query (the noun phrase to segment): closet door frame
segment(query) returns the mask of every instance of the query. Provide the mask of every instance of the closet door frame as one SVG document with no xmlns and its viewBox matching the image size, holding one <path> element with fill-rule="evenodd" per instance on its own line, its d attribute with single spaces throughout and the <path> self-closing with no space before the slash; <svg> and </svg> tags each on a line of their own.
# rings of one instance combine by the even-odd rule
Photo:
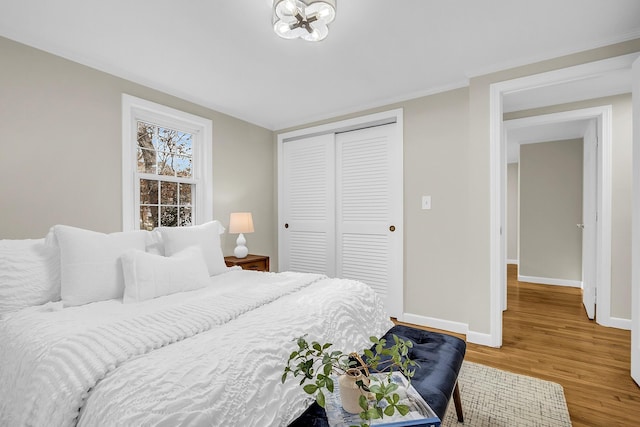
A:
<svg viewBox="0 0 640 427">
<path fill-rule="evenodd" d="M 284 160 L 283 147 L 286 142 L 324 134 L 332 134 L 392 123 L 396 123 L 397 134 L 396 139 L 398 143 L 396 160 L 401 171 L 403 170 L 403 109 L 395 109 L 383 112 L 306 128 L 283 133 L 277 135 L 278 199 L 278 241 L 283 243 L 285 230 L 284 205 L 284 188 L 283 175 Z M 389 297 L 386 305 L 388 309 L 390 316 L 402 321 L 404 316 L 404 259 L 403 252 L 404 248 L 403 205 L 403 177 L 401 173 L 395 184 L 401 193 L 398 209 L 400 210 L 398 217 L 394 225 L 397 233 L 401 233 L 401 241 L 395 260 L 401 265 L 396 270 L 397 277 L 389 285 Z M 282 272 L 283 266 L 282 260 L 286 257 L 283 245 L 278 243 L 278 270 Z"/>
</svg>

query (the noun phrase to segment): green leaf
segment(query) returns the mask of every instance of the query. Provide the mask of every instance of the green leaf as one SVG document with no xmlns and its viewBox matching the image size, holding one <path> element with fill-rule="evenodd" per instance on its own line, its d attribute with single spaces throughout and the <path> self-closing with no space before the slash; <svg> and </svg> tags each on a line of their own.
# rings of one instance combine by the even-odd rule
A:
<svg viewBox="0 0 640 427">
<path fill-rule="evenodd" d="M 329 377 L 327 377 L 326 380 L 326 387 L 329 392 L 333 393 L 334 391 L 334 381 Z"/>
<path fill-rule="evenodd" d="M 286 380 L 287 376 L 287 372 L 284 372 L 281 378 L 281 382 L 284 384 Z"/>
<path fill-rule="evenodd" d="M 317 403 L 323 408 L 325 408 L 325 396 L 321 389 L 320 391 L 319 389 L 316 399 Z"/>
<path fill-rule="evenodd" d="M 379 408 L 374 407 L 369 409 L 366 412 L 366 419 L 370 419 L 370 420 L 382 418 L 378 410 Z"/>
<path fill-rule="evenodd" d="M 312 345 L 312 346 L 316 351 L 321 352 L 322 350 L 322 349 L 321 345 L 317 342 L 313 342 Z"/>
<path fill-rule="evenodd" d="M 304 340 L 304 336 L 298 338 L 297 343 L 299 347 L 300 350 L 302 350 L 308 347 L 308 346 L 305 339 Z"/>
<path fill-rule="evenodd" d="M 325 376 L 329 376 L 331 372 L 332 368 L 331 364 L 329 363 L 328 363 L 324 365 L 324 367 L 323 371 Z"/>
<path fill-rule="evenodd" d="M 409 407 L 406 405 L 397 405 L 396 408 L 401 415 L 404 416 L 408 414 L 409 412 Z"/>
<path fill-rule="evenodd" d="M 368 409 L 368 403 L 367 399 L 364 395 L 360 395 L 359 400 L 359 406 L 364 410 L 362 411 L 367 411 Z"/>
<path fill-rule="evenodd" d="M 369 388 L 372 393 L 379 394 L 383 393 L 381 388 L 380 385 L 371 385 Z"/>
<path fill-rule="evenodd" d="M 388 384 L 385 389 L 385 394 L 388 394 L 393 392 L 397 390 L 399 386 L 398 385 L 398 384 L 393 382 L 389 384 Z"/>
<path fill-rule="evenodd" d="M 394 406 L 390 405 L 388 405 L 384 410 L 384 414 L 390 417 L 391 416 L 393 415 L 395 411 Z"/>
<path fill-rule="evenodd" d="M 303 389 L 306 393 L 311 394 L 315 393 L 318 388 L 319 387 L 315 384 L 308 384 L 304 386 Z"/>
<path fill-rule="evenodd" d="M 397 405 L 400 400 L 400 398 L 399 394 L 395 393 L 392 396 L 392 401 L 394 405 Z"/>
</svg>

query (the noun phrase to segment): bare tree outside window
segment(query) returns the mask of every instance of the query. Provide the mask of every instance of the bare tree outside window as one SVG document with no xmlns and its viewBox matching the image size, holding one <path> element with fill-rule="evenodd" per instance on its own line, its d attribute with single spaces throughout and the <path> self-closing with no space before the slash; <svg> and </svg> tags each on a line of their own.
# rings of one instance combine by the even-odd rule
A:
<svg viewBox="0 0 640 427">
<path fill-rule="evenodd" d="M 137 125 L 137 168 L 139 173 L 144 174 L 144 178 L 140 178 L 140 229 L 152 229 L 158 226 L 187 226 L 193 224 L 193 214 L 192 203 L 193 185 L 186 181 L 192 179 L 193 151 L 193 135 L 187 132 L 159 126 L 138 120 Z"/>
</svg>

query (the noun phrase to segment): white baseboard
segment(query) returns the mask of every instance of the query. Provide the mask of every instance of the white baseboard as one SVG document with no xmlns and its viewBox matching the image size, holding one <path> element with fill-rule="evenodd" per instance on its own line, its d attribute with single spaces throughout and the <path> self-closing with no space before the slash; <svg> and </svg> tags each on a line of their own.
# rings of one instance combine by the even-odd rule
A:
<svg viewBox="0 0 640 427">
<path fill-rule="evenodd" d="M 481 345 L 490 347 L 494 347 L 492 338 L 490 334 L 481 333 L 472 331 L 468 331 L 466 337 L 468 342 Z"/>
<path fill-rule="evenodd" d="M 407 323 L 439 329 L 455 333 L 463 334 L 467 334 L 468 328 L 468 324 L 440 319 L 408 313 L 403 313 L 403 321 Z"/>
<path fill-rule="evenodd" d="M 629 319 L 618 318 L 612 317 L 607 318 L 609 319 L 599 319 L 601 318 L 596 319 L 600 325 L 615 328 L 626 330 L 631 330 L 632 326 L 632 321 Z"/>
<path fill-rule="evenodd" d="M 550 285 L 563 286 L 571 287 L 582 288 L 582 281 L 562 279 L 547 278 L 543 277 L 538 277 L 518 275 L 518 281 L 525 282 Z"/>
<path fill-rule="evenodd" d="M 466 341 L 468 342 L 485 346 L 494 347 L 492 342 L 491 335 L 487 334 L 470 331 L 468 329 L 468 324 L 435 318 L 408 313 L 403 313 L 403 321 L 411 324 L 433 328 L 454 333 L 462 334 L 466 335 Z"/>
<path fill-rule="evenodd" d="M 519 265 L 519 260 L 515 259 L 507 259 L 506 262 L 508 264 L 512 264 Z"/>
</svg>

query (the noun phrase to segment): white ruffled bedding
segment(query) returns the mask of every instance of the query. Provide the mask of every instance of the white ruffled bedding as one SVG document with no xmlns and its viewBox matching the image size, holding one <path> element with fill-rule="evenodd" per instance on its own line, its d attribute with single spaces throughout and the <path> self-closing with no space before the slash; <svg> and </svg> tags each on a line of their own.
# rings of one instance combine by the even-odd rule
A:
<svg viewBox="0 0 640 427">
<path fill-rule="evenodd" d="M 310 402 L 295 380 L 280 384 L 282 370 L 289 354 L 295 346 L 291 339 L 306 333 L 310 339 L 333 342 L 336 348 L 349 351 L 366 347 L 370 336 L 383 334 L 391 325 L 375 292 L 362 283 L 297 273 L 264 273 L 239 270 L 214 276 L 210 287 L 133 304 L 124 304 L 115 300 L 62 309 L 59 303 L 26 309 L 7 316 L 0 324 L 0 425 L 68 426 L 78 424 L 84 426 L 181 426 L 285 426 L 301 414 Z"/>
</svg>

